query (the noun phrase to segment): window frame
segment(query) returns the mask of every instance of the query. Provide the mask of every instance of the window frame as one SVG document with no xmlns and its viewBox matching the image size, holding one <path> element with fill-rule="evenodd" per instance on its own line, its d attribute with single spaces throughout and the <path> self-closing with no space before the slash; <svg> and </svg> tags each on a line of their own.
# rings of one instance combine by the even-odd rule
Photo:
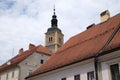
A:
<svg viewBox="0 0 120 80">
<path fill-rule="evenodd" d="M 87 80 L 93 80 L 95 79 L 95 76 L 94 71 L 89 71 L 91 72 L 87 72 Z M 91 76 L 92 73 L 92 75 L 91 79 L 89 79 L 89 76 Z M 92 77 L 93 77 L 93 78 L 92 79 Z"/>
<path fill-rule="evenodd" d="M 43 64 L 44 62 L 43 58 L 42 60 L 41 58 L 40 63 Z"/>
<path fill-rule="evenodd" d="M 14 70 L 13 72 L 12 70 L 12 78 L 14 78 L 15 74 Z"/>
<path fill-rule="evenodd" d="M 31 71 L 33 70 L 29 69 L 29 75 L 33 72 Z"/>
<path fill-rule="evenodd" d="M 49 37 L 48 40 L 49 42 L 53 42 L 53 37 Z"/>
<path fill-rule="evenodd" d="M 9 74 L 8 72 L 6 75 L 6 80 L 8 80 Z"/>
<path fill-rule="evenodd" d="M 74 80 L 81 80 L 80 78 L 80 74 L 76 74 L 78 75 L 74 75 Z M 79 78 L 80 79 L 78 79 L 78 78 Z"/>
<path fill-rule="evenodd" d="M 67 80 L 67 78 L 65 77 L 63 78 L 60 79 L 62 80 Z"/>
<path fill-rule="evenodd" d="M 120 70 L 119 66 L 120 68 L 119 63 L 116 63 L 114 64 L 109 65 L 110 69 L 109 68 L 110 72 L 110 74 L 111 78 L 110 76 L 111 80 L 113 80 L 111 68 L 111 66 L 118 65 L 118 70 L 120 75 Z M 119 77 L 120 79 L 120 76 Z"/>
</svg>

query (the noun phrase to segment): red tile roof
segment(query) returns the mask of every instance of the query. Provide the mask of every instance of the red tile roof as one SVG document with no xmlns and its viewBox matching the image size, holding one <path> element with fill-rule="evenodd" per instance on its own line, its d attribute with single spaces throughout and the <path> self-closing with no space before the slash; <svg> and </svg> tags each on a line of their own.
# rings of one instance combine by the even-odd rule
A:
<svg viewBox="0 0 120 80">
<path fill-rule="evenodd" d="M 33 54 L 34 52 L 38 52 L 38 53 L 47 55 L 51 56 L 52 54 L 50 51 L 41 45 L 40 45 L 36 47 L 35 47 L 30 50 L 27 50 L 22 53 L 19 54 L 14 57 L 2 65 L 0 67 L 0 72 L 5 70 L 6 69 L 12 67 L 10 66 L 14 66 L 18 64 L 28 57 L 29 56 Z"/>
<path fill-rule="evenodd" d="M 90 28 L 81 33 L 78 34 L 69 39 L 55 54 L 51 56 L 51 58 L 47 61 L 40 67 L 36 70 L 29 76 L 27 78 L 40 74 L 56 69 L 72 63 L 86 59 L 91 57 L 95 55 L 104 45 L 114 30 L 118 25 L 119 23 L 120 25 L 120 14 L 118 14 L 114 16 L 107 21 L 96 25 L 94 25 Z M 112 40 L 103 52 L 106 51 L 119 47 L 120 47 L 120 30 L 119 30 Z"/>
</svg>

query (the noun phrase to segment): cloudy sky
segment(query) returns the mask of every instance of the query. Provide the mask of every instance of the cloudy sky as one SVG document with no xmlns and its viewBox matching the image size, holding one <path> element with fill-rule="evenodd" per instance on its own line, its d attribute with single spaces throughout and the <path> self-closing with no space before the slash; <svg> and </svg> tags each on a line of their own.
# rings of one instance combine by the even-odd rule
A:
<svg viewBox="0 0 120 80">
<path fill-rule="evenodd" d="M 29 42 L 30 43 L 37 45 L 41 44 L 44 45 L 44 34 L 51 25 L 50 21 L 53 13 L 53 6 L 55 3 L 56 9 L 56 14 L 59 22 L 58 23 L 58 27 L 61 29 L 65 36 L 64 37 L 66 42 L 71 36 L 73 36 L 85 30 L 87 26 L 93 23 L 97 24 L 98 23 L 100 22 L 100 18 L 99 14 L 104 11 L 107 10 L 111 11 L 110 12 L 110 15 L 113 16 L 119 13 L 120 11 L 120 0 L 0 0 L 0 64 L 1 64 L 17 54 L 19 49 L 21 48 L 28 49 Z"/>
</svg>

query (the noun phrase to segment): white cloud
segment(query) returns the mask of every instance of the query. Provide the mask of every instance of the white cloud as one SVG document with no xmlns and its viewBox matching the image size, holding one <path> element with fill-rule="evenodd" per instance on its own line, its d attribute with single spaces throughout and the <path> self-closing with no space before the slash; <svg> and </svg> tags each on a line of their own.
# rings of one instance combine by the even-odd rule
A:
<svg viewBox="0 0 120 80">
<path fill-rule="evenodd" d="M 112 16 L 120 12 L 120 1 L 118 0 L 74 0 L 0 0 L 0 37 L 1 35 L 0 42 L 0 63 L 1 63 L 11 58 L 13 50 L 14 47 L 14 55 L 17 54 L 18 50 L 21 48 L 27 49 L 30 42 L 36 45 L 43 44 L 44 46 L 44 34 L 51 25 L 50 21 L 53 13 L 52 9 L 54 4 L 56 5 L 56 13 L 58 17 L 58 27 L 61 29 L 65 36 L 65 41 L 69 39 L 72 36 L 79 33 L 84 30 L 89 25 L 93 23 L 98 23 L 100 22 L 99 18 L 99 14 L 103 11 L 108 9 L 110 11 L 111 15 Z"/>
</svg>

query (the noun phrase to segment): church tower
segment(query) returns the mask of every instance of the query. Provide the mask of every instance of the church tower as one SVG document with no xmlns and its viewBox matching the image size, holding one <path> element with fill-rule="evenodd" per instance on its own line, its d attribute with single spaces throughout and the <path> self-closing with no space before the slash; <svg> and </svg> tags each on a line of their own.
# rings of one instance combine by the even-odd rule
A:
<svg viewBox="0 0 120 80">
<path fill-rule="evenodd" d="M 47 48 L 54 53 L 55 52 L 59 49 L 57 48 L 60 48 L 63 44 L 64 39 L 63 38 L 64 35 L 63 35 L 61 30 L 59 29 L 57 24 L 58 22 L 57 17 L 55 13 L 55 9 L 54 7 L 53 12 L 54 10 L 51 22 L 51 27 L 49 28 L 48 29 L 46 33 L 45 34 L 45 47 Z"/>
</svg>

